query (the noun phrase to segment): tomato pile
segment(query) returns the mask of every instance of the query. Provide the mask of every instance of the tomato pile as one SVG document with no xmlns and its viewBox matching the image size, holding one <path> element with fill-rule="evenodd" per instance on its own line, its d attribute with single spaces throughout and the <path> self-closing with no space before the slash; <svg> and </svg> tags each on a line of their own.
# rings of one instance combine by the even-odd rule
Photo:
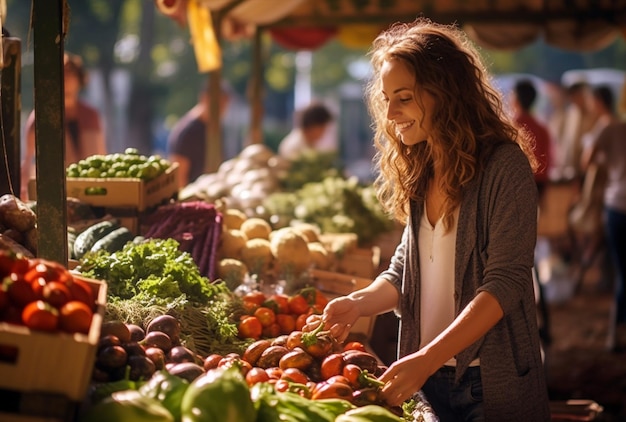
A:
<svg viewBox="0 0 626 422">
<path fill-rule="evenodd" d="M 95 299 L 91 288 L 87 282 L 73 276 L 62 264 L 39 258 L 30 259 L 10 251 L 0 250 L 0 321 L 25 326 L 33 330 L 52 332 L 61 331 L 71 333 L 82 333 L 87 334 L 90 328 L 95 306 Z"/>
<path fill-rule="evenodd" d="M 243 304 L 246 311 L 240 318 L 238 325 L 238 336 L 243 339 L 274 338 L 284 334 L 288 334 L 295 330 L 301 330 L 305 323 L 308 316 L 321 313 L 328 302 L 328 298 L 320 291 L 313 287 L 306 287 L 292 296 L 276 293 L 268 295 L 260 291 L 247 292 L 243 297 Z"/>
</svg>

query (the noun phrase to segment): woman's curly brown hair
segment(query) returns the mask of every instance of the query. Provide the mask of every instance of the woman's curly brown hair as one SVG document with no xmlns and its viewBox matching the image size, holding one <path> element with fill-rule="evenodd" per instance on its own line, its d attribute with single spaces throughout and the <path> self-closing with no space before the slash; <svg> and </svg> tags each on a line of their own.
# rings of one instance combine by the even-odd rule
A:
<svg viewBox="0 0 626 422">
<path fill-rule="evenodd" d="M 444 206 L 444 227 L 450 228 L 453 210 L 460 204 L 464 188 L 481 170 L 494 147 L 502 142 L 514 142 L 520 145 L 534 170 L 536 165 L 531 138 L 517 128 L 504 111 L 500 92 L 492 87 L 489 75 L 477 51 L 461 30 L 454 26 L 438 24 L 424 18 L 419 18 L 413 22 L 394 24 L 376 38 L 369 53 L 374 73 L 366 88 L 367 105 L 373 119 L 374 143 L 377 151 L 374 158 L 379 170 L 375 183 L 379 199 L 384 207 L 399 221 L 405 222 L 409 212 L 409 199 L 423 200 L 428 183 L 433 175 L 433 165 L 436 161 L 444 170 L 441 187 L 447 196 Z M 432 143 L 422 142 L 412 146 L 404 145 L 396 133 L 395 123 L 387 119 L 387 107 L 382 90 L 380 74 L 383 63 L 392 59 L 402 61 L 415 77 L 416 87 L 429 93 L 436 100 L 432 113 Z"/>
</svg>

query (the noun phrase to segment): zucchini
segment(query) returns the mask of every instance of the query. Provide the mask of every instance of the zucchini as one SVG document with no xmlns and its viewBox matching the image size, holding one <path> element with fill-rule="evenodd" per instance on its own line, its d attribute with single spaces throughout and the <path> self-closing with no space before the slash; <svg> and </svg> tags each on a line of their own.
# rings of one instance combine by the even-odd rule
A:
<svg viewBox="0 0 626 422">
<path fill-rule="evenodd" d="M 128 242 L 133 241 L 135 236 L 127 228 L 122 226 L 114 230 L 98 240 L 92 247 L 89 252 L 96 252 L 102 250 L 112 253 L 122 249 Z"/>
<path fill-rule="evenodd" d="M 84 254 L 88 252 L 98 240 L 116 229 L 120 227 L 118 221 L 105 220 L 91 225 L 79 234 L 78 234 L 74 243 L 74 254 L 76 258 L 80 260 Z"/>
</svg>

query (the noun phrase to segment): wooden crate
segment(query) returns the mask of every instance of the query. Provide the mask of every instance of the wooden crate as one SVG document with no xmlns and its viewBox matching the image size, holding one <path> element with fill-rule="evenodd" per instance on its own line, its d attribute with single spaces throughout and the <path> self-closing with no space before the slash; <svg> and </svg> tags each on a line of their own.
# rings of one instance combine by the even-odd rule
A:
<svg viewBox="0 0 626 422">
<path fill-rule="evenodd" d="M 147 182 L 138 178 L 66 178 L 66 193 L 68 197 L 76 198 L 92 206 L 109 207 L 131 207 L 136 209 L 140 212 L 178 196 L 178 163 L 172 163 L 165 173 Z M 29 184 L 29 198 L 36 201 L 36 181 L 31 180 Z"/>
<path fill-rule="evenodd" d="M 51 333 L 32 331 L 23 326 L 0 322 L 0 384 L 0 388 L 23 393 L 34 393 L 59 394 L 71 400 L 81 401 L 85 396 L 92 372 L 106 304 L 107 286 L 105 282 L 84 278 L 74 273 L 75 277 L 85 280 L 91 287 L 96 298 L 97 309 L 94 314 L 90 330 L 87 335 L 78 333 L 72 334 L 60 332 Z"/>
<path fill-rule="evenodd" d="M 314 269 L 310 271 L 313 284 L 316 287 L 330 299 L 340 296 L 347 295 L 355 291 L 368 286 L 373 279 L 354 276 L 328 271 Z M 366 335 L 366 339 L 370 339 L 373 331 L 376 316 L 360 317 L 351 329 L 351 333 Z"/>
</svg>

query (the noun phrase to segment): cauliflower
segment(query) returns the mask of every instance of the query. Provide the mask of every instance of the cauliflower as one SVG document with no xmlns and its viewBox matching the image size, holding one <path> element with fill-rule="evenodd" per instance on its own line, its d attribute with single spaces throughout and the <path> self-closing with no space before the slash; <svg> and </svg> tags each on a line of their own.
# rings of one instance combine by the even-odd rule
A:
<svg viewBox="0 0 626 422">
<path fill-rule="evenodd" d="M 239 259 L 242 250 L 245 246 L 248 239 L 242 231 L 234 229 L 227 229 L 222 232 L 218 249 L 218 256 L 221 258 L 234 258 Z"/>
<path fill-rule="evenodd" d="M 256 238 L 269 239 L 270 233 L 272 232 L 272 228 L 269 223 L 265 220 L 261 218 L 257 217 L 251 217 L 243 222 L 241 225 L 240 230 L 245 233 L 245 234 L 249 240 Z"/>
<path fill-rule="evenodd" d="M 242 261 L 232 258 L 224 258 L 219 261 L 217 269 L 217 275 L 219 279 L 223 280 L 228 288 L 233 291 L 244 282 L 248 274 L 248 269 Z"/>
<path fill-rule="evenodd" d="M 296 230 L 304 235 L 308 242 L 319 242 L 320 231 L 319 227 L 313 224 L 300 222 L 301 223 L 297 223 L 293 226 Z"/>
<path fill-rule="evenodd" d="M 312 265 L 315 268 L 322 270 L 329 270 L 333 266 L 334 262 L 334 257 L 332 253 L 328 251 L 324 245 L 320 242 L 309 242 L 308 247 Z"/>
<path fill-rule="evenodd" d="M 262 275 L 266 274 L 272 267 L 274 261 L 269 240 L 260 238 L 254 238 L 247 241 L 245 246 L 241 252 L 241 258 L 251 274 Z"/>
<path fill-rule="evenodd" d="M 243 223 L 247 218 L 246 214 L 242 211 L 234 208 L 228 208 L 223 214 L 223 224 L 229 229 L 234 229 L 239 230 Z"/>
<path fill-rule="evenodd" d="M 270 239 L 271 250 L 275 260 L 275 265 L 277 270 L 280 275 L 284 276 L 286 280 L 299 277 L 303 272 L 309 268 L 311 261 L 307 240 L 302 234 L 292 227 L 285 227 L 272 232 Z"/>
</svg>

